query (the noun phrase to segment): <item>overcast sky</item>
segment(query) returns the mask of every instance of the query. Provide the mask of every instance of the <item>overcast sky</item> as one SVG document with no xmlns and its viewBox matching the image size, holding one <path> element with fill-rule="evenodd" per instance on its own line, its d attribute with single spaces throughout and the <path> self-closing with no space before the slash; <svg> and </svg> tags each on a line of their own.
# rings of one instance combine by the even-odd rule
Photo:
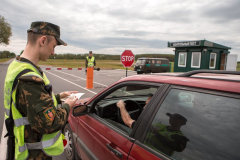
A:
<svg viewBox="0 0 240 160">
<path fill-rule="evenodd" d="M 30 27 L 31 22 L 36 21 L 44 21 L 53 23 L 59 25 L 61 29 L 61 38 L 68 43 L 67 47 L 61 46 L 56 48 L 55 53 L 87 53 L 91 49 L 93 53 L 110 54 L 121 54 L 124 50 L 129 49 L 135 54 L 150 53 L 157 53 L 174 54 L 173 49 L 167 47 L 167 42 L 194 40 L 202 40 L 204 39 L 230 47 L 231 54 L 237 54 L 240 61 L 240 0 L 203 0 L 199 1 L 193 0 L 186 0 L 184 1 L 174 0 L 104 0 L 100 1 L 96 0 L 89 0 L 85 1 L 73 0 L 64 1 L 58 0 L 35 0 L 31 1 L 27 0 L 0 0 L 0 15 L 4 16 L 11 25 L 13 34 L 11 41 L 9 46 L 0 46 L 0 51 L 7 50 L 19 54 L 25 48 L 26 42 L 26 32 Z"/>
</svg>

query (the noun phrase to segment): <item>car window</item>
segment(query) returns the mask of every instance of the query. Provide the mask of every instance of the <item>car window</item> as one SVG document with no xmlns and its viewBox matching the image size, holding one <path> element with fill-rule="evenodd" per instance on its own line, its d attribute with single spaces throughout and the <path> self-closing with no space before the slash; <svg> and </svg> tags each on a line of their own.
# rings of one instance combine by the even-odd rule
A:
<svg viewBox="0 0 240 160">
<path fill-rule="evenodd" d="M 146 60 L 146 64 L 151 64 L 153 62 L 150 60 Z"/>
<path fill-rule="evenodd" d="M 119 129 L 129 135 L 132 129 L 129 128 L 123 121 L 121 117 L 121 113 L 116 104 L 121 100 L 123 100 L 126 105 L 125 106 L 125 107 L 131 118 L 132 119 L 136 121 L 142 112 L 144 108 L 146 102 L 148 98 L 152 96 L 157 90 L 159 86 L 138 85 L 137 84 L 133 85 L 126 85 L 119 88 L 113 91 L 97 102 L 95 106 L 95 113 L 104 120 L 106 121 L 116 128 Z"/>
<path fill-rule="evenodd" d="M 146 60 L 140 60 L 138 59 L 136 63 L 137 64 L 141 65 L 139 64 L 145 64 Z"/>
<path fill-rule="evenodd" d="M 172 159 L 179 160 L 201 160 L 205 159 L 212 160 L 240 159 L 239 147 L 240 143 L 240 134 L 239 132 L 240 128 L 239 124 L 240 120 L 240 99 L 202 93 L 176 89 L 172 89 L 163 102 L 154 118 L 150 127 L 147 132 L 144 142 L 146 145 L 160 153 L 165 155 Z"/>
<path fill-rule="evenodd" d="M 122 97 L 126 96 L 124 97 L 133 96 L 143 95 L 154 94 L 156 92 L 157 88 L 157 87 L 146 86 L 138 85 L 140 86 L 136 85 L 128 85 L 130 86 L 125 86 L 118 89 L 113 92 L 104 98 L 113 98 Z"/>
</svg>

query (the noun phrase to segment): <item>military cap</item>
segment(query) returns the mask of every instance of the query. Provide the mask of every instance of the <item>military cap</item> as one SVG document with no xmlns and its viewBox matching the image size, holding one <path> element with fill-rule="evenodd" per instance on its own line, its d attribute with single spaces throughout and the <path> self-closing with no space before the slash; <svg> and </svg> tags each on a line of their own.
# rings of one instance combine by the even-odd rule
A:
<svg viewBox="0 0 240 160">
<path fill-rule="evenodd" d="M 187 121 L 187 119 L 183 116 L 179 114 L 175 113 L 174 114 L 166 113 L 167 116 L 172 117 L 175 122 L 175 119 L 177 123 L 178 121 L 181 125 L 185 125 Z"/>
<path fill-rule="evenodd" d="M 63 40 L 60 39 L 60 27 L 57 25 L 47 22 L 39 21 L 35 21 L 37 22 L 32 22 L 31 25 L 30 29 L 27 30 L 27 32 L 32 32 L 36 34 L 49 35 L 54 36 L 58 43 L 56 44 L 58 45 L 62 45 L 67 46 L 67 42 L 66 44 Z"/>
</svg>

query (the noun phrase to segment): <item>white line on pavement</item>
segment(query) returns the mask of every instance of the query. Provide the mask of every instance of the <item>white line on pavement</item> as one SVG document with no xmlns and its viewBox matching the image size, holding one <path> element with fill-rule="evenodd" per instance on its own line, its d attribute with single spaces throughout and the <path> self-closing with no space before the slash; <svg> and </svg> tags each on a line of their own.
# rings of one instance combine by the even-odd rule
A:
<svg viewBox="0 0 240 160">
<path fill-rule="evenodd" d="M 123 76 L 127 74 L 119 74 L 117 75 L 106 75 L 109 76 Z M 128 74 L 128 76 L 131 76 L 135 74 L 133 74 Z"/>
<path fill-rule="evenodd" d="M 4 138 L 5 134 L 6 136 L 7 131 L 5 125 L 5 123 L 3 123 L 2 136 L 1 137 L 0 152 L 0 157 L 1 155 L 0 159 L 5 160 L 6 159 L 7 147 L 7 138 Z"/>
<path fill-rule="evenodd" d="M 79 86 L 79 85 L 72 82 L 59 76 L 47 71 L 44 72 L 46 72 L 53 75 L 66 81 L 79 87 L 90 92 L 94 94 L 98 94 L 94 92 L 85 88 L 86 87 Z"/>
<path fill-rule="evenodd" d="M 115 69 L 113 70 L 122 71 L 127 71 L 125 70 L 127 69 Z M 137 72 L 132 70 L 131 70 L 127 70 L 128 72 Z"/>
<path fill-rule="evenodd" d="M 85 80 L 87 79 L 83 78 L 70 74 L 57 70 L 55 71 L 60 72 L 74 77 Z M 107 87 L 109 86 L 96 82 L 93 81 L 93 83 L 94 83 Z"/>
<path fill-rule="evenodd" d="M 119 74 L 117 75 L 106 75 L 109 76 L 123 76 L 125 74 Z"/>
</svg>

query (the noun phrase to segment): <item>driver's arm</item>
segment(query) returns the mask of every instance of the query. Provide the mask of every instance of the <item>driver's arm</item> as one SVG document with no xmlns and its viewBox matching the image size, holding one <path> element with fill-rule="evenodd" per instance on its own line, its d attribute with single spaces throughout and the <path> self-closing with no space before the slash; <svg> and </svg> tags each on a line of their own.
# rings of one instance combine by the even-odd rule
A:
<svg viewBox="0 0 240 160">
<path fill-rule="evenodd" d="M 131 119 L 131 118 L 127 111 L 125 107 L 125 103 L 121 100 L 117 103 L 117 107 L 120 109 L 121 115 L 122 118 L 124 123 L 130 128 L 132 128 L 132 123 L 136 120 Z"/>
</svg>

